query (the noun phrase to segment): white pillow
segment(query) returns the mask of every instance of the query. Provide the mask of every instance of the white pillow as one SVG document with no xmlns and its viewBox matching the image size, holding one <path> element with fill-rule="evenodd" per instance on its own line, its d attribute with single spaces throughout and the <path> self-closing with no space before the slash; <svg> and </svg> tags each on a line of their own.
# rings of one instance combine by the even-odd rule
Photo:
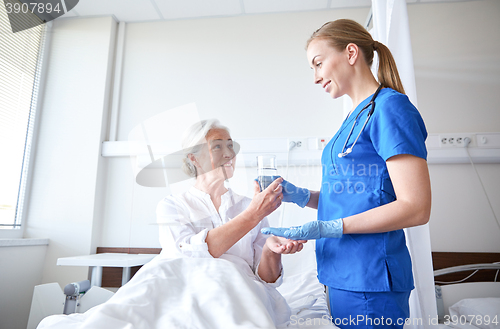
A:
<svg viewBox="0 0 500 329">
<path fill-rule="evenodd" d="M 472 325 L 482 329 L 487 329 L 500 328 L 500 298 L 472 298 L 468 299 L 463 299 L 449 307 L 450 321 L 456 323 L 463 323 L 466 321 Z"/>
</svg>

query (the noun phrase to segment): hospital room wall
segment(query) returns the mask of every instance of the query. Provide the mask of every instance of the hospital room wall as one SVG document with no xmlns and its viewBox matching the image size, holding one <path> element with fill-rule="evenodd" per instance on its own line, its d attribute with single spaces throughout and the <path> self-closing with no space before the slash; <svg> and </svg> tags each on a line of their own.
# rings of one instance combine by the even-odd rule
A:
<svg viewBox="0 0 500 329">
<path fill-rule="evenodd" d="M 107 119 L 107 110 L 109 103 L 109 90 L 115 40 L 116 24 L 111 17 L 90 19 L 56 20 L 48 38 L 50 41 L 43 92 L 39 97 L 42 106 L 37 110 L 38 134 L 32 153 L 34 159 L 32 167 L 33 175 L 25 209 L 25 238 L 45 237 L 49 239 L 49 246 L 26 246 L 22 243 L 18 246 L 0 247 L 0 280 L 0 329 L 25 329 L 28 321 L 34 286 L 43 283 L 58 282 L 63 288 L 67 283 L 87 279 L 88 270 L 84 267 L 56 266 L 57 258 L 92 253 L 100 242 L 100 225 L 96 225 L 101 218 L 103 184 L 105 180 L 102 176 L 106 168 L 105 160 L 100 155 L 101 142 L 106 139 Z"/>
<path fill-rule="evenodd" d="M 233 138 L 311 136 L 332 136 L 341 121 L 341 102 L 332 101 L 318 86 L 314 86 L 303 48 L 308 35 L 325 21 L 346 16 L 363 22 L 368 12 L 367 8 L 355 9 L 147 23 L 128 24 L 117 140 L 127 140 L 128 132 L 147 118 L 179 105 L 196 102 L 201 118 L 217 117 L 233 131 Z M 55 40 L 58 30 L 74 37 L 64 41 L 64 50 L 51 59 L 47 84 L 53 86 L 45 93 L 51 100 L 43 109 L 26 236 L 50 238 L 43 281 L 65 284 L 84 274 L 83 269 L 54 266 L 57 257 L 94 252 L 97 245 L 123 247 L 158 247 L 154 210 L 157 202 L 169 191 L 138 186 L 134 181 L 130 158 L 100 158 L 100 142 L 107 139 L 102 128 L 107 125 L 107 92 L 102 93 L 109 85 L 111 46 L 109 42 L 116 27 L 111 19 L 61 19 L 55 26 Z M 419 106 L 430 132 L 498 131 L 499 114 L 495 107 L 499 102 L 498 93 L 476 90 L 476 85 L 487 90 L 498 90 L 498 51 L 485 53 L 484 49 L 495 50 L 495 42 L 475 37 L 475 45 L 462 53 L 455 48 L 469 42 L 465 37 L 476 36 L 496 22 L 493 13 L 498 13 L 498 1 L 474 1 L 461 3 L 421 4 L 408 6 L 415 59 Z M 482 251 L 498 250 L 498 229 L 493 226 L 481 191 L 468 165 L 431 165 L 434 204 L 431 225 L 433 251 L 455 250 Z M 490 198 L 498 200 L 500 189 L 498 164 L 479 166 L 479 173 L 483 175 Z M 319 185 L 320 173 L 312 166 L 305 175 L 297 169 L 290 169 L 289 180 Z M 294 211 L 292 206 L 285 208 L 293 222 L 315 219 L 314 212 L 307 210 Z M 87 48 L 78 47 L 81 31 L 97 31 L 98 39 L 86 38 Z M 251 196 L 251 187 L 247 182 L 233 186 L 236 190 Z M 78 101 L 57 100 L 60 88 Z M 92 97 L 82 99 L 74 90 L 91 89 Z M 469 240 L 471 217 L 469 210 L 474 211 L 474 240 Z M 430 54 L 434 54 L 437 64 L 446 63 L 447 69 L 432 67 Z M 72 69 L 67 61 L 64 52 L 76 58 Z M 254 167 L 242 172 L 248 179 L 254 176 Z M 443 227 L 456 229 L 452 237 Z M 471 13 L 485 19 L 470 20 Z M 446 106 L 446 100 L 452 100 L 453 106 Z M 434 25 L 440 28 L 435 31 L 428 28 Z M 71 88 L 68 79 L 78 85 Z M 468 30 L 464 37 L 459 31 Z M 470 117 L 471 107 L 475 115 Z"/>
<path fill-rule="evenodd" d="M 114 51 L 116 24 L 111 17 L 103 18 L 67 20 L 63 19 L 54 21 L 53 27 L 50 31 L 50 44 L 49 57 L 46 62 L 46 77 L 41 107 L 37 115 L 39 125 L 32 170 L 33 175 L 26 214 L 25 238 L 40 237 L 49 238 L 42 275 L 40 283 L 57 282 L 63 287 L 68 283 L 85 279 L 89 270 L 83 267 L 56 266 L 57 258 L 61 257 L 87 254 L 95 252 L 95 245 L 100 244 L 100 212 L 102 208 L 104 180 L 102 176 L 106 169 L 106 160 L 100 156 L 101 142 L 106 139 L 110 81 Z M 30 299 L 26 303 L 29 311 Z"/>
<path fill-rule="evenodd" d="M 419 111 L 422 113 L 429 133 L 482 132 L 500 132 L 499 92 L 500 82 L 500 2 L 492 0 L 418 5 L 409 5 L 408 9 L 414 60 Z M 431 177 L 433 202 L 430 224 L 432 251 L 491 252 L 500 252 L 500 230 L 476 173 L 470 164 L 430 164 L 429 168 Z M 500 216 L 500 164 L 480 164 L 476 166 L 497 217 Z"/>
</svg>

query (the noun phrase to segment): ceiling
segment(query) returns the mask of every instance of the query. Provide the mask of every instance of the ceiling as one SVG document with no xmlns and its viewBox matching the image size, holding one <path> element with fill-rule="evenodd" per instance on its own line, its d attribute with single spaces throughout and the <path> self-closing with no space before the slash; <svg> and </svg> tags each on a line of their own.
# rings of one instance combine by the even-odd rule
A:
<svg viewBox="0 0 500 329">
<path fill-rule="evenodd" d="M 80 0 L 76 6 L 62 17 L 89 17 L 114 16 L 117 21 L 130 22 L 137 22 L 185 19 L 207 17 L 220 17 L 270 13 L 279 13 L 360 7 L 371 7 L 371 0 Z M 451 2 L 459 0 L 407 0 L 407 3 Z"/>
</svg>

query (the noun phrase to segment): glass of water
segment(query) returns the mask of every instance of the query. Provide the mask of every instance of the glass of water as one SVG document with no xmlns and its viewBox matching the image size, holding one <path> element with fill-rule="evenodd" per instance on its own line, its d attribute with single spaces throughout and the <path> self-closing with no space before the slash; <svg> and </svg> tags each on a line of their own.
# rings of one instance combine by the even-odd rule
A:
<svg viewBox="0 0 500 329">
<path fill-rule="evenodd" d="M 257 156 L 258 176 L 258 180 L 260 187 L 261 191 L 267 188 L 274 180 L 278 178 L 277 168 L 276 163 L 276 155 L 266 154 L 268 155 L 261 155 Z"/>
</svg>

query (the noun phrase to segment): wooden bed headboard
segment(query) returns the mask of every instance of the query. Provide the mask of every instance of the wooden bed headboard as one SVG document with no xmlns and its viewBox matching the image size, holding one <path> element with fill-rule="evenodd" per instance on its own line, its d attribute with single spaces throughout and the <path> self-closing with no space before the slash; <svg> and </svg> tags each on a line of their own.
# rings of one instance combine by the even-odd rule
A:
<svg viewBox="0 0 500 329">
<path fill-rule="evenodd" d="M 500 262 L 500 253 L 478 252 L 432 252 L 433 268 L 435 270 L 461 265 L 474 264 L 479 264 Z M 490 282 L 494 280 L 497 270 L 480 270 L 470 278 L 462 282 Z M 464 272 L 446 274 L 434 278 L 436 281 L 449 282 L 462 280 L 475 271 L 464 271 Z"/>
<path fill-rule="evenodd" d="M 456 266 L 470 264 L 487 263 L 500 262 L 500 253 L 472 252 L 474 253 L 464 252 L 432 252 L 433 268 L 435 270 Z M 134 248 L 112 247 L 98 247 L 96 253 L 117 253 L 140 254 L 159 254 L 162 248 Z M 120 287 L 122 278 L 122 268 L 103 268 L 102 287 Z M 496 270 L 481 270 L 464 282 L 485 282 L 493 281 L 496 274 Z M 473 271 L 468 272 L 452 273 L 436 277 L 436 280 L 445 282 L 461 280 L 471 274 Z M 131 277 L 139 270 L 140 266 L 131 269 Z"/>
<path fill-rule="evenodd" d="M 96 254 L 103 253 L 115 253 L 138 254 L 160 254 L 162 248 L 134 248 L 112 247 L 97 247 Z M 104 267 L 102 277 L 102 287 L 120 287 L 122 282 L 122 268 L 112 267 Z M 131 268 L 131 278 L 139 270 L 141 266 L 137 266 Z"/>
</svg>

